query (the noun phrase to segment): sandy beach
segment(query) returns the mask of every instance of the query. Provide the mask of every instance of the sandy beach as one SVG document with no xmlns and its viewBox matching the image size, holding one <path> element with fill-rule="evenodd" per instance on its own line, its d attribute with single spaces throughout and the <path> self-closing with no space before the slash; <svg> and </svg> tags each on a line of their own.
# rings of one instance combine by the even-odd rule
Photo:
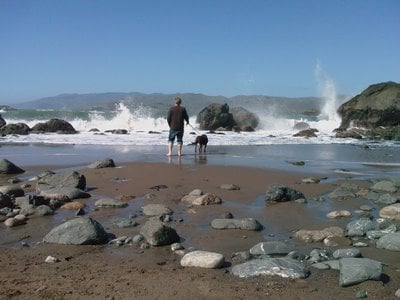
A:
<svg viewBox="0 0 400 300">
<path fill-rule="evenodd" d="M 172 252 L 169 246 L 154 247 L 143 249 L 136 245 L 71 246 L 41 243 L 44 236 L 55 226 L 75 216 L 75 211 L 58 209 L 54 216 L 30 217 L 27 224 L 12 228 L 1 227 L 0 269 L 1 299 L 244 299 L 354 299 L 357 291 L 366 291 L 369 299 L 393 299 L 400 280 L 399 252 L 379 250 L 372 246 L 361 249 L 363 256 L 383 262 L 385 277 L 380 281 L 368 281 L 345 288 L 338 285 L 339 272 L 335 270 L 320 270 L 313 268 L 307 279 L 287 279 L 276 276 L 263 276 L 247 279 L 235 277 L 229 272 L 233 263 L 232 254 L 241 251 L 246 251 L 259 242 L 276 240 L 291 243 L 297 251 L 307 254 L 314 248 L 324 248 L 323 243 L 305 243 L 292 237 L 294 232 L 301 229 L 316 230 L 331 226 L 345 227 L 349 218 L 327 219 L 326 212 L 343 209 L 354 211 L 361 205 L 357 201 L 324 203 L 310 200 L 307 204 L 295 203 L 282 203 L 266 206 L 264 200 L 265 191 L 272 183 L 279 183 L 303 192 L 308 199 L 317 199 L 335 188 L 343 179 L 322 181 L 318 184 L 305 184 L 300 180 L 317 174 L 274 169 L 237 166 L 222 166 L 198 163 L 185 163 L 173 157 L 170 162 L 143 162 L 119 163 L 116 168 L 89 169 L 84 166 L 77 168 L 85 177 L 91 198 L 76 200 L 85 204 L 86 214 L 100 223 L 111 236 L 136 236 L 147 219 L 141 210 L 144 205 L 154 203 L 166 205 L 173 211 L 173 219 L 170 224 L 180 236 L 180 242 L 184 248 L 211 251 L 224 254 L 225 264 L 221 269 L 208 269 L 180 266 L 181 256 Z M 211 228 L 210 222 L 228 212 L 236 218 L 255 218 L 263 225 L 263 231 L 234 230 L 216 230 Z M 222 205 L 188 206 L 182 203 L 180 199 L 195 189 L 218 195 L 222 200 Z M 122 199 L 129 204 L 124 208 L 95 209 L 94 202 L 103 197 Z M 117 218 L 133 218 L 139 225 L 129 228 L 118 228 L 113 225 Z M 25 174 L 33 174 L 61 166 L 27 166 Z M 236 184 L 241 190 L 224 190 L 219 187 L 224 184 Z M 47 256 L 56 257 L 61 261 L 53 264 L 44 262 Z M 354 181 L 361 186 L 368 186 L 367 180 Z M 34 190 L 35 182 L 29 182 L 31 186 L 26 192 Z"/>
</svg>

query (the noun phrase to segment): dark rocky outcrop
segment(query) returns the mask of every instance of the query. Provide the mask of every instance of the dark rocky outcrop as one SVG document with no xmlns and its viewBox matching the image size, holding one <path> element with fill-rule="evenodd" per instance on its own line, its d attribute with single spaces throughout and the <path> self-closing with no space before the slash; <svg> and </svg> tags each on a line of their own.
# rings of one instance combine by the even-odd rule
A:
<svg viewBox="0 0 400 300">
<path fill-rule="evenodd" d="M 213 103 L 204 108 L 197 116 L 196 122 L 200 124 L 200 129 L 205 130 L 233 130 L 238 132 L 242 131 L 246 131 L 250 132 L 255 130 L 259 123 L 259 118 L 253 113 L 249 111 L 242 107 L 235 107 L 230 112 L 228 104 L 223 104 Z"/>
<path fill-rule="evenodd" d="M 234 121 L 241 132 L 242 131 L 254 131 L 257 126 L 258 126 L 259 122 L 259 118 L 253 113 L 249 111 L 242 107 L 235 107 L 231 109 L 231 112 L 233 116 Z"/>
<path fill-rule="evenodd" d="M 1 159 L 0 162 L 0 174 L 15 174 L 24 173 L 25 171 L 13 163 L 6 159 Z"/>
<path fill-rule="evenodd" d="M 20 135 L 27 135 L 29 134 L 31 130 L 27 124 L 23 123 L 16 123 L 14 124 L 9 124 L 5 125 L 0 128 L 0 135 L 11 135 L 15 134 Z"/>
<path fill-rule="evenodd" d="M 400 84 L 393 82 L 385 82 L 383 83 L 375 84 L 370 86 L 361 93 L 339 107 L 338 112 L 342 119 L 340 127 L 342 130 L 350 127 L 360 127 L 370 129 L 381 126 L 388 127 L 400 126 Z"/>
<path fill-rule="evenodd" d="M 308 138 L 312 137 L 316 137 L 318 136 L 314 133 L 318 132 L 318 130 L 314 128 L 312 128 L 308 129 L 302 130 L 292 136 L 297 137 L 304 137 Z"/>
<path fill-rule="evenodd" d="M 0 114 L 0 127 L 7 125 L 6 124 L 6 122 L 2 116 Z"/>
<path fill-rule="evenodd" d="M 77 133 L 77 132 L 72 125 L 68 122 L 64 120 L 58 119 L 52 119 L 48 121 L 43 123 L 39 123 L 35 125 L 31 128 L 32 133 L 38 133 L 47 132 L 67 134 L 73 134 Z"/>
<path fill-rule="evenodd" d="M 197 116 L 196 122 L 199 123 L 200 130 L 215 130 L 221 127 L 231 130 L 233 126 L 236 126 L 232 113 L 229 112 L 229 108 L 228 104 L 220 104 L 214 103 L 209 105 L 202 110 L 200 112 Z"/>
</svg>

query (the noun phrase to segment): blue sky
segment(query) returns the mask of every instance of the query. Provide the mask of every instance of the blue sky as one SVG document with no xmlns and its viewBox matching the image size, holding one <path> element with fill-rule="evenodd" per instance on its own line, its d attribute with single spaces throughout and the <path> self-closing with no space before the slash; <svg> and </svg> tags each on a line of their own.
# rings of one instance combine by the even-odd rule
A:
<svg viewBox="0 0 400 300">
<path fill-rule="evenodd" d="M 0 0 L 0 104 L 31 100 L 63 93 L 122 92 L 164 93 L 189 92 L 228 96 L 244 94 L 254 94 L 295 97 L 320 95 L 315 74 L 318 64 L 335 83 L 337 93 L 356 95 L 372 84 L 389 80 L 400 82 L 400 0 L 302 0 L 243 0 L 161 1 L 109 0 Z"/>
</svg>

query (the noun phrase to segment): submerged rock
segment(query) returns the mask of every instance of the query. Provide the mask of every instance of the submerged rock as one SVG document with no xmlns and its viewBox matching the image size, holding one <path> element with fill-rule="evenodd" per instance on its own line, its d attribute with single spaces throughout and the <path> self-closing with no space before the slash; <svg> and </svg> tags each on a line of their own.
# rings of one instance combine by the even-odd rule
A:
<svg viewBox="0 0 400 300">
<path fill-rule="evenodd" d="M 220 219 L 214 219 L 211 224 L 212 228 L 217 229 L 238 229 L 247 230 L 258 231 L 262 229 L 262 225 L 256 220 L 252 218 L 236 219 L 229 219 L 224 218 Z"/>
<path fill-rule="evenodd" d="M 294 250 L 293 247 L 289 246 L 288 243 L 281 241 L 269 241 L 267 242 L 262 242 L 255 245 L 249 250 L 250 254 L 255 255 L 286 255 L 290 252 Z"/>
<path fill-rule="evenodd" d="M 245 278 L 258 276 L 262 275 L 279 276 L 285 278 L 297 279 L 300 278 L 305 278 L 309 276 L 309 272 L 305 266 L 300 262 L 296 260 L 289 258 L 265 258 L 263 259 L 253 260 L 236 265 L 232 267 L 232 274 L 239 277 Z"/>
</svg>

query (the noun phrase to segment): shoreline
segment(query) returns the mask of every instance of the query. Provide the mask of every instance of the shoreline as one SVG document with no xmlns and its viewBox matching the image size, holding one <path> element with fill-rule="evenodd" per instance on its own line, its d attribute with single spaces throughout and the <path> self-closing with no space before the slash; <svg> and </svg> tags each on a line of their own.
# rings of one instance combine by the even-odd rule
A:
<svg viewBox="0 0 400 300">
<path fill-rule="evenodd" d="M 56 167 L 60 172 L 76 170 L 85 176 L 90 198 L 75 200 L 85 205 L 86 214 L 100 223 L 108 233 L 116 237 L 137 235 L 148 218 L 143 213 L 142 207 L 148 204 L 164 204 L 173 211 L 173 221 L 168 224 L 177 230 L 184 248 L 211 251 L 223 254 L 227 264 L 224 268 L 215 270 L 181 267 L 180 262 L 181 256 L 172 252 L 169 246 L 154 247 L 143 249 L 136 245 L 125 245 L 73 246 L 41 243 L 44 236 L 55 226 L 75 217 L 75 210 L 58 209 L 53 216 L 29 217 L 27 224 L 11 228 L 0 227 L 0 281 L 4 287 L 0 298 L 33 299 L 53 298 L 84 299 L 114 298 L 125 299 L 137 298 L 142 299 L 188 299 L 243 299 L 248 298 L 261 299 L 269 296 L 273 299 L 313 299 L 354 298 L 357 290 L 367 290 L 369 298 L 392 299 L 400 281 L 400 255 L 396 252 L 376 249 L 374 245 L 360 249 L 364 257 L 385 262 L 384 273 L 391 279 L 387 282 L 369 280 L 349 288 L 341 288 L 338 283 L 338 270 L 321 271 L 311 267 L 311 277 L 296 280 L 267 276 L 248 279 L 234 277 L 229 272 L 229 267 L 237 263 L 232 260 L 233 253 L 248 250 L 260 241 L 283 241 L 293 246 L 295 250 L 305 254 L 316 248 L 328 248 L 321 243 L 306 243 L 293 238 L 293 233 L 299 229 L 318 230 L 331 226 L 345 227 L 349 221 L 358 217 L 355 212 L 364 201 L 359 200 L 337 201 L 317 199 L 336 188 L 341 182 L 350 182 L 363 186 L 371 185 L 371 180 L 346 174 L 332 173 L 318 184 L 303 183 L 301 179 L 313 176 L 322 176 L 321 172 L 311 172 L 315 168 L 300 167 L 289 164 L 284 168 L 267 168 L 264 164 L 257 167 L 233 163 L 246 164 L 249 159 L 228 157 L 210 153 L 206 161 L 194 160 L 200 156 L 189 155 L 183 156 L 179 164 L 177 156 L 169 163 L 168 158 L 159 153 L 141 161 L 124 162 L 124 157 L 119 157 L 114 168 L 88 169 L 86 163 L 68 164 L 66 159 L 62 165 L 23 166 L 31 174 Z M 266 189 L 273 183 L 279 183 L 303 192 L 309 203 L 279 203 L 267 206 L 264 201 Z M 264 228 L 260 231 L 234 230 L 215 230 L 210 227 L 212 219 L 219 218 L 229 211 L 236 218 L 256 218 Z M 186 206 L 180 199 L 195 189 L 218 195 L 222 200 L 222 205 Z M 94 203 L 103 197 L 123 200 L 129 205 L 124 208 L 95 209 Z M 347 209 L 354 213 L 351 218 L 329 219 L 325 216 L 329 211 Z M 115 226 L 116 221 L 131 218 L 139 225 L 133 227 L 121 228 Z M 219 188 L 224 184 L 236 184 L 241 190 L 230 191 Z M 45 258 L 50 255 L 58 258 L 60 262 L 52 264 L 44 263 Z M 225 159 L 214 164 L 216 156 Z M 75 157 L 70 152 L 64 157 Z M 34 181 L 29 191 L 35 190 Z M 91 153 L 82 153 L 81 158 Z M 350 246 L 342 245 L 337 248 L 345 248 Z M 155 189 L 159 185 L 167 188 Z"/>
</svg>

